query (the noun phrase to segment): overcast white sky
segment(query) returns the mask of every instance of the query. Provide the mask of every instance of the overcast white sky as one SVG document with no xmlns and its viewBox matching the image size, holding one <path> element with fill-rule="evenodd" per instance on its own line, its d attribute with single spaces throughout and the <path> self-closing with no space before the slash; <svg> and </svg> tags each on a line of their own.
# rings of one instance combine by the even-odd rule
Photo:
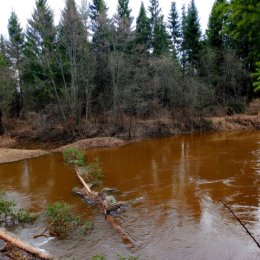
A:
<svg viewBox="0 0 260 260">
<path fill-rule="evenodd" d="M 35 4 L 35 0 L 1 0 L 0 17 L 0 33 L 7 37 L 7 24 L 12 8 L 18 16 L 22 26 L 25 30 L 26 26 L 27 20 L 31 15 L 33 11 Z M 207 26 L 208 19 L 214 0 L 195 0 L 196 5 L 198 9 L 202 31 L 204 32 Z M 56 22 L 58 21 L 60 13 L 64 6 L 65 0 L 48 0 L 49 4 L 54 11 L 56 18 Z M 159 0 L 165 18 L 168 17 L 170 6 L 171 0 Z M 132 12 L 135 17 L 137 16 L 140 8 L 141 0 L 130 0 L 130 6 L 133 12 Z M 117 0 L 106 0 L 107 5 L 109 8 L 109 15 L 112 16 L 116 12 Z M 190 0 L 175 0 L 179 13 L 180 15 L 182 5 L 184 4 L 187 6 Z M 149 4 L 149 0 L 143 0 L 147 9 Z M 81 0 L 76 0 L 77 4 L 80 4 Z"/>
</svg>

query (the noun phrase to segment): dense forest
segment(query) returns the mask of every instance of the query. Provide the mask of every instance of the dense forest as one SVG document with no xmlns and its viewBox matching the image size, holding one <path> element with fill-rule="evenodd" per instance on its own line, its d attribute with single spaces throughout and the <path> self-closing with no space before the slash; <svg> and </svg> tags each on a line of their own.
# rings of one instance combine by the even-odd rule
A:
<svg viewBox="0 0 260 260">
<path fill-rule="evenodd" d="M 256 0 L 216 0 L 213 6 L 205 35 L 201 31 L 197 9 L 193 0 L 178 13 L 175 2 L 172 2 L 168 17 L 163 16 L 158 0 L 151 0 L 147 10 L 142 2 L 137 20 L 132 17 L 129 0 L 119 0 L 116 14 L 110 19 L 107 14 L 109 8 L 104 0 L 83 1 L 78 8 L 73 0 L 67 0 L 58 24 L 54 24 L 54 14 L 46 0 L 36 0 L 34 10 L 25 29 L 21 28 L 19 19 L 14 11 L 10 14 L 8 25 L 9 38 L 0 37 L 0 105 L 3 115 L 15 118 L 26 119 L 29 113 L 36 113 L 41 119 L 41 124 L 57 125 L 61 124 L 78 129 L 83 121 L 98 122 L 102 121 L 118 129 L 123 126 L 123 122 L 130 122 L 135 119 L 154 119 L 166 116 L 177 120 L 199 116 L 215 115 L 221 112 L 229 114 L 243 112 L 246 103 L 260 88 L 260 2 Z"/>
</svg>

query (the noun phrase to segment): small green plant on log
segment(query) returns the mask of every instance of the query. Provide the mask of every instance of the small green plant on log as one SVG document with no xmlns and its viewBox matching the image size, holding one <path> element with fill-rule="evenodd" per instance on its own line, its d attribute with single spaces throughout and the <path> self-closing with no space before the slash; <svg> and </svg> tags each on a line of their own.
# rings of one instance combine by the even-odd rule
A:
<svg viewBox="0 0 260 260">
<path fill-rule="evenodd" d="M 10 225 L 11 224 L 15 224 L 29 223 L 31 224 L 36 219 L 36 215 L 32 213 L 30 213 L 24 209 L 17 209 L 15 201 L 9 200 L 6 199 L 5 193 L 1 192 L 0 193 L 0 222 Z"/>
<path fill-rule="evenodd" d="M 64 161 L 68 163 L 77 165 L 78 166 L 84 166 L 85 164 L 85 159 L 84 152 L 81 150 L 77 148 L 73 147 L 68 147 L 63 153 Z"/>
<path fill-rule="evenodd" d="M 50 234 L 55 236 L 59 238 L 65 238 L 70 230 L 71 231 L 72 231 L 76 229 L 80 226 L 82 226 L 85 232 L 86 232 L 94 228 L 94 225 L 92 221 L 83 221 L 81 217 L 73 214 L 69 205 L 63 202 L 56 202 L 53 204 L 48 206 L 46 210 L 47 215 L 49 223 L 48 228 L 47 228 Z"/>
<path fill-rule="evenodd" d="M 78 167 L 81 177 L 86 181 L 94 186 L 102 184 L 103 172 L 99 162 L 98 158 L 96 158 L 94 162 L 90 163 L 87 163 L 84 156 L 84 152 L 77 148 L 71 147 L 66 149 L 63 153 L 64 161 L 68 163 L 73 164 Z"/>
<path fill-rule="evenodd" d="M 99 160 L 96 157 L 95 161 L 84 166 L 79 168 L 80 175 L 89 183 L 90 183 L 94 186 L 99 185 L 102 183 L 103 175 L 103 171 L 101 167 L 100 166 Z"/>
</svg>

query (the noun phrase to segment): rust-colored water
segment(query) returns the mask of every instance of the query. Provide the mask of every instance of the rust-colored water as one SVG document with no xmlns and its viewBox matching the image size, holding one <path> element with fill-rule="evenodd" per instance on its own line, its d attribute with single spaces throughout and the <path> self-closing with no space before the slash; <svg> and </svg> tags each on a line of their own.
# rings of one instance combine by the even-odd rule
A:
<svg viewBox="0 0 260 260">
<path fill-rule="evenodd" d="M 42 209 L 49 203 L 59 200 L 66 201 L 72 205 L 76 212 L 94 220 L 96 227 L 92 233 L 86 236 L 76 233 L 66 240 L 60 241 L 52 240 L 47 242 L 43 237 L 35 241 L 29 238 L 34 234 L 39 232 L 44 225 L 40 219 L 33 228 L 19 228 L 15 231 L 25 239 L 48 250 L 64 259 L 69 259 L 73 256 L 77 259 L 91 259 L 92 255 L 101 254 L 107 255 L 107 259 L 115 260 L 118 254 L 125 255 L 138 255 L 139 259 L 170 260 L 216 260 L 221 259 L 225 260 L 260 259 L 260 250 L 230 213 L 219 203 L 220 199 L 226 202 L 253 233 L 256 239 L 260 242 L 260 133 L 256 132 L 249 133 L 232 133 L 210 134 L 174 137 L 140 142 L 117 148 L 96 149 L 85 152 L 89 161 L 98 156 L 105 175 L 104 185 L 117 188 L 121 191 L 117 196 L 118 199 L 128 201 L 129 205 L 125 213 L 120 216 L 119 220 L 124 228 L 136 243 L 137 247 L 134 251 L 130 251 L 117 234 L 94 208 L 85 204 L 81 199 L 71 193 L 72 188 L 79 185 L 78 181 L 71 168 L 63 163 L 62 155 L 58 154 L 20 162 L 0 165 L 0 189 L 6 190 L 11 198 L 16 199 L 21 205 L 37 211 Z"/>
</svg>

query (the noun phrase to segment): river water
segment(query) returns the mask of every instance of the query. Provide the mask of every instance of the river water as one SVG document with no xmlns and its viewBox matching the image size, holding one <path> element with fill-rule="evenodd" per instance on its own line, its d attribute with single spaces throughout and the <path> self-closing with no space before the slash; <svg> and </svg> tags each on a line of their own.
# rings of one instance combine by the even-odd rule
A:
<svg viewBox="0 0 260 260">
<path fill-rule="evenodd" d="M 93 206 L 88 205 L 77 196 L 72 193 L 72 188 L 80 185 L 71 167 L 63 163 L 62 154 L 55 154 L 18 162 L 0 165 L 0 189 L 7 191 L 9 197 L 16 200 L 19 205 L 34 211 L 43 210 L 47 204 L 57 201 L 64 201 L 70 204 L 75 212 L 95 222 L 95 229 L 86 236 L 77 231 L 64 240 L 39 238 L 34 240 L 30 237 L 40 232 L 46 224 L 42 217 L 32 226 L 17 227 L 13 230 L 25 240 L 44 249 L 64 259 L 89 259 L 96 254 L 105 255 L 107 259 L 116 260 L 118 254 L 125 256 L 135 255 L 140 260 L 146 259 L 150 260 L 221 260 L 260 259 L 260 250 L 238 222 L 232 215 L 218 200 L 224 201 L 235 213 L 252 233 L 260 243 L 260 132 L 234 133 L 225 133 L 179 136 L 133 143 L 122 147 L 90 150 L 86 152 L 86 160 L 93 161 L 97 156 L 104 171 L 104 187 L 115 187 L 121 191 L 116 195 L 118 200 L 128 201 L 128 206 L 124 213 L 117 217 L 122 226 L 137 245 L 134 249 L 123 243 L 120 237 L 110 226 Z"/>
</svg>

